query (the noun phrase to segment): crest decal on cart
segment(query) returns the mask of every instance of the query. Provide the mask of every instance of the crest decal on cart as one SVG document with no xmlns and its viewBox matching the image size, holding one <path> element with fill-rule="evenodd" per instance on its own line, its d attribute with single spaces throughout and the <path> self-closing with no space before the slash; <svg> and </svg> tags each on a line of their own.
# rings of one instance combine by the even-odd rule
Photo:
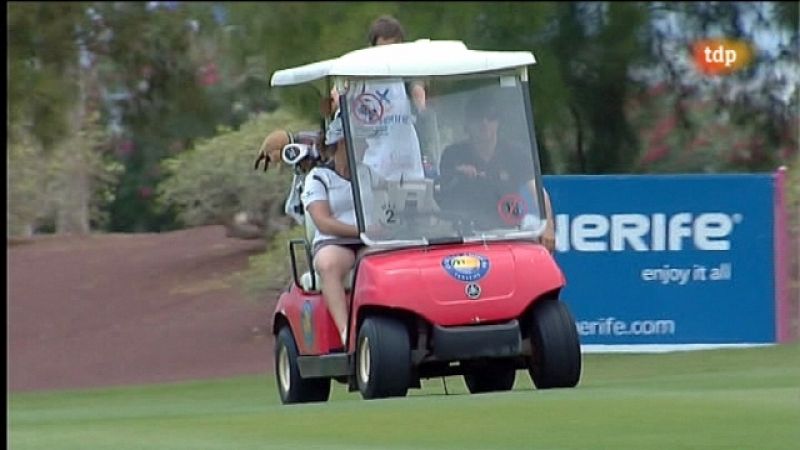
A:
<svg viewBox="0 0 800 450">
<path fill-rule="evenodd" d="M 452 255 L 445 257 L 442 261 L 442 266 L 447 273 L 458 280 L 466 282 L 471 282 L 476 281 L 484 277 L 490 268 L 490 263 L 489 259 L 481 255 L 466 253 L 464 254 Z"/>
<path fill-rule="evenodd" d="M 303 334 L 305 343 L 308 347 L 312 347 L 314 342 L 313 315 L 313 307 L 310 300 L 309 302 L 308 300 L 304 302 L 301 313 L 301 321 Z"/>
</svg>

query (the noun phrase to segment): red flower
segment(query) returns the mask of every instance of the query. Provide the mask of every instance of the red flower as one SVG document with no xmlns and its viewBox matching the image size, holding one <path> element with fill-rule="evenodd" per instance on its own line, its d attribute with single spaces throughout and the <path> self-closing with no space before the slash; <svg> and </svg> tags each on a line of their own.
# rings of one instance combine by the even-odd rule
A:
<svg viewBox="0 0 800 450">
<path fill-rule="evenodd" d="M 199 69 L 199 84 L 206 86 L 211 86 L 219 83 L 221 79 L 219 73 L 218 68 L 216 64 L 212 62 L 207 64 L 203 66 Z"/>
<path fill-rule="evenodd" d="M 116 152 L 119 157 L 124 157 L 129 155 L 135 151 L 135 146 L 132 140 L 126 139 L 121 142 L 118 146 Z"/>
<path fill-rule="evenodd" d="M 669 148 L 665 145 L 661 145 L 657 147 L 650 147 L 642 157 L 640 163 L 647 164 L 653 163 L 666 157 L 669 152 Z"/>
<path fill-rule="evenodd" d="M 667 137 L 668 133 L 673 130 L 677 122 L 677 117 L 673 114 L 667 117 L 666 117 L 657 123 L 652 132 L 651 138 L 651 142 L 660 141 Z"/>
<path fill-rule="evenodd" d="M 153 193 L 153 191 L 151 187 L 147 186 L 141 186 L 143 187 L 139 187 L 138 192 L 140 198 L 146 199 L 151 197 Z"/>
</svg>

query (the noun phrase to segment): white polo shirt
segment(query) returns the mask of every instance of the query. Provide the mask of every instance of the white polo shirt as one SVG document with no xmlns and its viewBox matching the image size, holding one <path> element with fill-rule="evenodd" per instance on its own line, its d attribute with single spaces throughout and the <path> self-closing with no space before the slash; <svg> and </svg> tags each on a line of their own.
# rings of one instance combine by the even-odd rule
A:
<svg viewBox="0 0 800 450">
<path fill-rule="evenodd" d="M 328 201 L 332 217 L 343 223 L 356 226 L 356 218 L 351 185 L 350 181 L 342 177 L 332 169 L 325 167 L 315 167 L 306 175 L 304 187 L 301 197 L 306 212 L 310 204 L 316 201 Z M 372 215 L 372 206 L 373 200 L 372 189 L 378 183 L 378 178 L 368 166 L 359 163 L 359 184 L 361 192 L 361 198 L 365 216 L 365 225 L 373 224 Z M 317 228 L 312 245 L 327 239 L 341 239 L 341 237 L 324 234 Z M 306 214 L 306 220 L 313 220 L 310 214 Z"/>
<path fill-rule="evenodd" d="M 363 163 L 369 166 L 384 179 L 395 181 L 402 179 L 424 179 L 424 173 L 419 140 L 414 124 L 415 120 L 411 110 L 411 105 L 403 79 L 398 79 L 374 80 L 353 83 L 352 105 L 351 109 L 354 119 L 352 123 L 354 135 L 366 138 L 367 148 L 363 158 Z"/>
</svg>

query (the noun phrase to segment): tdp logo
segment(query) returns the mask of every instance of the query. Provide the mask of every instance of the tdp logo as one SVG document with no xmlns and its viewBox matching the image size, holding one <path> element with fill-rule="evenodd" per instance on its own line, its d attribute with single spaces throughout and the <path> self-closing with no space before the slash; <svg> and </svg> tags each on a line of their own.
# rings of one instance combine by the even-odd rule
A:
<svg viewBox="0 0 800 450">
<path fill-rule="evenodd" d="M 696 42 L 692 47 L 693 55 L 695 63 L 699 71 L 707 75 L 721 75 L 728 74 L 745 67 L 750 64 L 753 58 L 754 52 L 751 45 L 743 41 L 727 39 L 707 39 Z"/>
</svg>

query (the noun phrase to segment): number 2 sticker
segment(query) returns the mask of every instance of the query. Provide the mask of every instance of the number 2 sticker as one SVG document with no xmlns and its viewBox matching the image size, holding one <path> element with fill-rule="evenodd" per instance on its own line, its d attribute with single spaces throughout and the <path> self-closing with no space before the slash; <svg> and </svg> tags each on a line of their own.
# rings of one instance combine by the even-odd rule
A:
<svg viewBox="0 0 800 450">
<path fill-rule="evenodd" d="M 393 205 L 389 204 L 382 205 L 383 212 L 382 223 L 389 225 L 394 224 L 398 221 L 395 216 L 395 210 Z"/>
</svg>

